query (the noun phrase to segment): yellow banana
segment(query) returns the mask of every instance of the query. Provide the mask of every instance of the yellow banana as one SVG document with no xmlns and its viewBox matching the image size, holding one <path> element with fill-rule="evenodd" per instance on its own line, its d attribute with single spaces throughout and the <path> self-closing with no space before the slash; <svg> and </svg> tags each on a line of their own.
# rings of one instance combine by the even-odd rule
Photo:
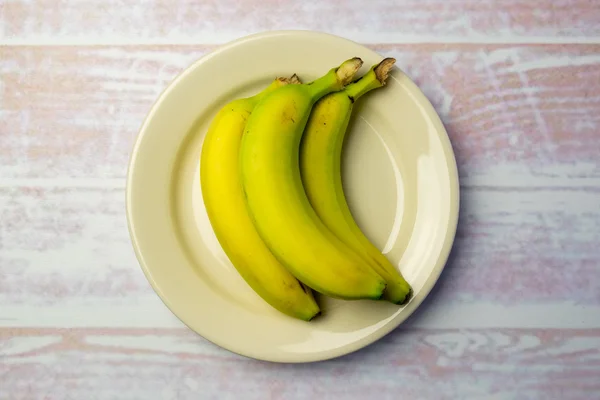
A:
<svg viewBox="0 0 600 400">
<path fill-rule="evenodd" d="M 258 295 L 276 309 L 291 316 L 304 320 L 310 320 L 320 312 L 311 290 L 300 283 L 273 255 L 259 236 L 250 218 L 244 198 L 240 174 L 239 151 L 246 122 L 259 100 L 269 93 L 288 82 L 284 79 L 277 79 L 270 86 L 260 93 L 252 97 L 232 101 L 221 109 L 211 123 L 203 144 L 201 154 L 201 189 L 208 216 L 217 238 L 228 257 L 239 273 Z"/>
<path fill-rule="evenodd" d="M 311 207 L 302 185 L 299 166 L 299 147 L 302 135 L 313 105 L 321 97 L 331 92 L 342 89 L 353 77 L 362 64 L 360 59 L 354 58 L 331 70 L 324 76 L 308 84 L 283 86 L 266 95 L 257 106 L 248 120 L 242 141 L 241 158 L 242 181 L 250 213 L 258 232 L 272 252 L 299 280 L 315 290 L 330 296 L 346 299 L 381 298 L 386 282 L 356 254 L 334 235 L 321 221 Z"/>
<path fill-rule="evenodd" d="M 301 144 L 300 165 L 303 184 L 310 202 L 316 213 L 327 227 L 341 240 L 365 259 L 373 269 L 385 279 L 387 283 L 384 298 L 394 303 L 405 303 L 410 297 L 412 289 L 399 272 L 379 250 L 368 240 L 356 223 L 349 209 L 343 191 L 341 175 L 341 156 L 344 139 L 354 103 L 359 97 L 372 90 L 384 86 L 390 69 L 396 61 L 392 58 L 386 58 L 361 78 L 341 91 L 327 95 L 315 104 L 305 130 Z"/>
</svg>

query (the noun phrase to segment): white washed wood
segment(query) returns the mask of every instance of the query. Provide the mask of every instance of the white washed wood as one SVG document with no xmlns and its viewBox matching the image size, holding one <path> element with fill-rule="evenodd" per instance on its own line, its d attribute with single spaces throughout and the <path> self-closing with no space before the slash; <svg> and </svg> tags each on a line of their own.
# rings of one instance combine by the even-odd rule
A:
<svg viewBox="0 0 600 400">
<path fill-rule="evenodd" d="M 446 122 L 457 153 L 463 190 L 461 221 L 452 261 L 436 292 L 435 314 L 418 319 L 417 326 L 434 327 L 486 326 L 587 327 L 598 326 L 599 282 L 595 278 L 600 257 L 597 246 L 599 231 L 597 204 L 599 183 L 596 157 L 600 144 L 595 140 L 600 106 L 598 89 L 593 84 L 599 76 L 597 46 L 555 47 L 431 46 L 377 46 L 381 53 L 393 55 L 426 92 Z M 0 151 L 6 161 L 0 171 L 3 207 L 1 260 L 6 266 L 1 293 L 7 303 L 0 312 L 9 326 L 53 326 L 179 326 L 150 290 L 136 264 L 125 228 L 122 193 L 127 159 L 137 129 L 153 100 L 175 74 L 213 47 L 143 48 L 6 48 L 0 65 L 6 77 Z M 533 90 L 513 86 L 524 78 L 514 72 L 532 71 Z M 552 118 L 558 111 L 569 124 L 551 126 Z M 478 119 L 490 128 L 483 130 L 473 127 L 469 121 Z M 530 305 L 538 304 L 539 317 L 530 318 Z M 539 124 L 548 126 L 548 135 L 533 131 Z M 493 108 L 514 97 L 512 108 Z M 575 141 L 569 128 L 582 122 Z M 528 140 L 536 145 L 527 153 L 521 153 Z M 549 318 L 557 310 L 570 318 Z M 471 77 L 467 83 L 456 86 L 464 75 Z M 475 110 L 484 117 L 464 117 Z M 481 315 L 497 315 L 496 320 L 481 319 Z M 582 302 L 589 307 L 582 310 L 576 305 Z M 44 306 L 43 318 L 35 311 Z M 162 310 L 159 319 L 153 310 Z"/>
<path fill-rule="evenodd" d="M 600 330 L 436 330 L 400 329 L 364 350 L 342 358 L 321 363 L 305 365 L 285 365 L 253 361 L 222 351 L 185 330 L 135 330 L 123 331 L 101 330 L 15 330 L 0 348 L 0 398 L 13 400 L 38 398 L 51 399 L 195 399 L 199 398 L 230 399 L 298 399 L 307 398 L 332 399 L 336 397 L 347 399 L 363 399 L 375 392 L 380 399 L 414 398 L 419 399 L 524 399 L 588 399 L 600 389 L 596 371 L 600 362 Z"/>
<path fill-rule="evenodd" d="M 421 327 L 582 327 L 600 327 L 600 279 L 591 279 L 599 273 L 600 250 L 596 244 L 600 239 L 600 216 L 597 210 L 598 192 L 558 190 L 513 191 L 463 188 L 461 220 L 455 248 L 449 264 L 423 313 L 414 322 Z M 133 255 L 122 210 L 125 204 L 121 189 L 44 189 L 16 188 L 0 189 L 0 232 L 3 238 L 0 255 L 3 271 L 0 287 L 0 321 L 7 326 L 181 326 L 164 308 L 145 280 Z"/>
<path fill-rule="evenodd" d="M 367 4 L 358 0 L 307 0 L 299 2 L 289 2 L 274 0 L 251 2 L 243 0 L 198 1 L 182 0 L 156 0 L 132 2 L 123 0 L 89 1 L 77 1 L 65 2 L 56 7 L 50 7 L 42 0 L 16 0 L 4 4 L 4 42 L 10 44 L 142 44 L 221 43 L 258 31 L 282 29 L 304 29 L 319 30 L 344 36 L 360 42 L 373 43 L 466 43 L 597 43 L 600 39 L 600 10 L 593 2 L 582 0 L 510 0 L 506 1 L 482 0 L 401 0 L 397 1 L 375 0 Z"/>
<path fill-rule="evenodd" d="M 446 46 L 442 45 L 417 46 L 391 45 L 373 47 L 382 54 L 396 57 L 400 66 L 417 82 L 431 100 L 447 126 L 457 155 L 462 183 L 466 185 L 490 186 L 598 187 L 600 176 L 597 159 L 600 148 L 597 134 L 600 123 L 600 45 L 507 47 L 471 45 Z M 0 155 L 7 160 L 0 171 L 4 184 L 28 185 L 27 179 L 51 178 L 57 186 L 104 185 L 97 179 L 124 178 L 129 152 L 140 124 L 152 103 L 174 76 L 214 47 L 196 46 L 175 47 L 57 47 L 0 47 L 0 66 L 4 79 L 3 105 L 0 122 Z M 94 178 L 76 183 L 71 178 Z"/>
<path fill-rule="evenodd" d="M 275 398 L 365 398 L 368 394 L 381 398 L 590 399 L 600 392 L 599 327 L 599 177 L 598 153 L 600 7 L 587 0 L 483 1 L 378 1 L 369 10 L 336 1 L 288 3 L 269 1 L 258 4 L 238 1 L 147 1 L 63 2 L 55 10 L 48 2 L 15 0 L 0 4 L 0 44 L 17 44 L 0 49 L 0 399 Z M 165 309 L 142 276 L 129 245 L 123 213 L 124 171 L 133 137 L 154 98 L 176 74 L 216 44 L 259 30 L 281 28 L 321 29 L 371 44 L 384 55 L 393 55 L 424 90 L 443 117 L 456 148 L 463 187 L 463 204 L 456 248 L 447 269 L 432 296 L 408 323 L 376 344 L 349 357 L 307 366 L 280 366 L 246 360 L 218 349 L 186 329 Z M 507 46 L 503 43 L 588 43 L 583 46 Z M 92 329 L 65 329 L 70 326 L 97 327 Z M 60 45 L 108 44 L 102 47 Z M 118 47 L 129 42 L 143 47 Z"/>
</svg>

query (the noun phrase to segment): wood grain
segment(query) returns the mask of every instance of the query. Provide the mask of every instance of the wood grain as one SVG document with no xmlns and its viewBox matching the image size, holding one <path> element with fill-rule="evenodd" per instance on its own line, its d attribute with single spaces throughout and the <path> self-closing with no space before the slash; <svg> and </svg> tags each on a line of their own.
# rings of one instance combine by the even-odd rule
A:
<svg viewBox="0 0 600 400">
<path fill-rule="evenodd" d="M 600 330 L 438 330 L 398 329 L 367 349 L 336 360 L 306 365 L 283 365 L 255 361 L 221 350 L 186 330 L 36 329 L 0 329 L 0 399 L 18 400 L 23 399 L 146 399 L 151 393 L 154 399 L 196 399 L 200 394 L 203 399 L 235 399 L 242 393 L 244 399 L 296 399 L 305 398 L 332 399 L 340 396 L 346 399 L 363 399 L 375 391 L 379 399 L 397 399 L 400 394 L 406 398 L 439 399 L 590 399 L 589 395 L 599 391 L 598 369 L 600 365 Z"/>
<path fill-rule="evenodd" d="M 600 116 L 599 58 L 600 46 L 375 45 L 380 53 L 396 57 L 400 66 L 421 86 L 445 121 L 455 149 L 462 182 L 461 215 L 455 249 L 430 306 L 455 316 L 462 310 L 466 316 L 451 322 L 430 311 L 416 321 L 417 326 L 539 326 L 568 327 L 578 320 L 553 320 L 549 313 L 528 319 L 525 307 L 543 302 L 551 310 L 559 309 L 573 316 L 573 304 L 600 305 L 600 281 L 588 278 L 599 274 L 600 217 L 597 206 L 600 201 L 600 172 L 597 161 L 600 145 L 596 135 Z M 213 47 L 207 46 L 156 47 L 9 47 L 1 49 L 0 70 L 5 78 L 2 90 L 0 197 L 1 210 L 0 229 L 0 297 L 3 301 L 0 317 L 12 325 L 65 324 L 80 326 L 180 325 L 167 311 L 155 317 L 146 310 L 164 309 L 140 272 L 130 244 L 124 214 L 124 178 L 129 152 L 139 125 L 158 94 L 176 74 Z M 468 312 L 482 302 L 487 310 L 502 313 L 494 324 Z M 588 327 L 600 323 L 592 307 L 584 317 Z M 33 312 L 37 306 L 46 310 L 42 317 Z M 512 307 L 499 312 L 498 306 Z"/>
<path fill-rule="evenodd" d="M 461 217 L 454 252 L 431 299 L 430 310 L 439 307 L 447 312 L 449 307 L 458 308 L 459 319 L 449 321 L 430 311 L 419 317 L 418 326 L 489 326 L 490 322 L 468 311 L 472 305 L 485 303 L 490 311 L 497 307 L 512 307 L 497 314 L 494 326 L 536 326 L 567 327 L 582 324 L 572 319 L 555 319 L 555 312 L 568 310 L 573 303 L 590 307 L 584 315 L 587 319 L 583 326 L 600 326 L 600 320 L 595 313 L 600 310 L 600 280 L 590 278 L 600 274 L 600 215 L 597 208 L 600 193 L 573 191 L 518 191 L 463 188 Z M 0 189 L 0 298 L 0 320 L 19 326 L 66 324 L 78 326 L 123 326 L 134 325 L 181 326 L 167 311 L 153 315 L 151 310 L 165 310 L 142 274 L 133 254 L 126 225 L 123 188 L 57 188 L 13 187 Z M 518 311 L 540 303 L 547 304 L 547 308 L 533 308 L 541 315 L 533 317 Z"/>
<path fill-rule="evenodd" d="M 520 0 L 498 1 L 458 0 L 449 2 L 444 0 L 408 0 L 393 2 L 382 0 L 371 1 L 368 6 L 359 0 L 345 1 L 336 0 L 291 2 L 272 0 L 250 3 L 240 0 L 202 1 L 178 0 L 155 0 L 131 3 L 123 0 L 104 0 L 101 6 L 93 2 L 58 2 L 55 7 L 50 7 L 42 0 L 28 1 L 8 1 L 3 7 L 4 38 L 12 42 L 56 43 L 60 41 L 79 43 L 218 43 L 259 31 L 282 29 L 309 29 L 330 32 L 363 42 L 377 43 L 382 40 L 394 42 L 412 41 L 465 42 L 475 41 L 508 42 L 517 40 L 535 42 L 556 38 L 565 38 L 576 41 L 592 36 L 600 36 L 600 9 L 593 2 L 585 0 Z"/>
<path fill-rule="evenodd" d="M 0 400 L 61 399 L 282 399 L 327 398 L 361 399 L 374 395 L 379 399 L 596 399 L 600 390 L 600 150 L 600 6 L 590 0 L 414 0 L 365 2 L 332 0 L 303 2 L 222 0 L 72 1 L 15 0 L 0 2 L 0 370 Z M 404 325 L 365 350 L 331 361 L 306 365 L 280 365 L 249 360 L 216 347 L 184 327 L 162 304 L 139 269 L 127 233 L 123 192 L 129 152 L 142 121 L 157 96 L 178 73 L 219 44 L 247 34 L 274 29 L 311 29 L 334 33 L 368 45 L 382 55 L 394 57 L 431 100 L 446 125 L 456 153 L 461 179 L 461 216 L 455 245 L 446 269 L 431 295 Z"/>
<path fill-rule="evenodd" d="M 447 126 L 456 154 L 463 185 L 476 186 L 550 187 L 575 186 L 594 189 L 600 187 L 600 171 L 597 160 L 600 149 L 597 133 L 600 124 L 600 45 L 557 46 L 405 45 L 378 45 L 373 48 L 382 54 L 397 57 L 399 66 L 413 78 L 433 103 Z M 141 123 L 158 95 L 177 74 L 214 47 L 198 46 L 158 47 L 0 47 L 0 70 L 3 76 L 0 128 L 2 144 L 0 151 L 3 161 L 1 176 L 7 179 L 99 179 L 124 177 L 129 152 Z"/>
</svg>

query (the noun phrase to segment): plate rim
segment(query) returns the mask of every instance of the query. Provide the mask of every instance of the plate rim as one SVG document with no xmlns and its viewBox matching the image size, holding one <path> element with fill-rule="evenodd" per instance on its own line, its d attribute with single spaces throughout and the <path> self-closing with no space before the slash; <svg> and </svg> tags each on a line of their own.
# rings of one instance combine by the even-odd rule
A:
<svg viewBox="0 0 600 400">
<path fill-rule="evenodd" d="M 236 350 L 217 339 L 208 337 L 194 328 L 176 312 L 174 307 L 154 279 L 150 270 L 146 264 L 136 236 L 132 213 L 132 183 L 136 160 L 143 137 L 155 114 L 169 94 L 185 77 L 209 59 L 231 48 L 242 44 L 247 41 L 277 36 L 294 36 L 319 37 L 329 40 L 342 40 L 361 47 L 363 51 L 380 58 L 380 54 L 360 43 L 334 34 L 315 30 L 285 30 L 263 31 L 240 37 L 219 46 L 208 53 L 201 56 L 178 73 L 166 86 L 151 105 L 138 130 L 130 153 L 126 176 L 125 199 L 127 225 L 131 243 L 140 268 L 156 294 L 173 315 L 193 332 L 214 345 L 229 352 L 248 358 L 277 363 L 308 363 L 328 360 L 351 354 L 376 342 L 397 328 L 411 316 L 431 293 L 446 266 L 455 241 L 460 211 L 460 189 L 458 167 L 453 147 L 447 131 L 436 109 L 415 82 L 405 73 L 406 79 L 403 83 L 409 86 L 411 93 L 417 97 L 417 102 L 425 107 L 425 114 L 435 126 L 446 161 L 449 181 L 450 205 L 447 228 L 438 259 L 417 296 L 405 306 L 403 311 L 379 329 L 367 336 L 339 348 L 314 353 L 310 353 L 310 357 L 291 359 L 279 359 L 267 356 L 263 357 L 258 354 Z"/>
</svg>

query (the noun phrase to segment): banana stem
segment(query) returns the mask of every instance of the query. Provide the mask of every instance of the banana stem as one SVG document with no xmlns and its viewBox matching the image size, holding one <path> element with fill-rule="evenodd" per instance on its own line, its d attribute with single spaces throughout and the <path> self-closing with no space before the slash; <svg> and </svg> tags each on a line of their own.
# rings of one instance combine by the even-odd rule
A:
<svg viewBox="0 0 600 400">
<path fill-rule="evenodd" d="M 364 62 L 358 57 L 353 58 L 345 61 L 339 67 L 331 69 L 326 75 L 308 84 L 315 99 L 322 97 L 328 93 L 332 92 L 332 87 L 334 91 L 338 91 L 351 82 L 355 75 Z"/>
<path fill-rule="evenodd" d="M 344 90 L 351 100 L 354 101 L 369 91 L 385 85 L 390 71 L 396 60 L 393 58 L 386 58 L 378 64 L 374 66 L 363 76 L 351 84 L 347 86 Z"/>
</svg>

